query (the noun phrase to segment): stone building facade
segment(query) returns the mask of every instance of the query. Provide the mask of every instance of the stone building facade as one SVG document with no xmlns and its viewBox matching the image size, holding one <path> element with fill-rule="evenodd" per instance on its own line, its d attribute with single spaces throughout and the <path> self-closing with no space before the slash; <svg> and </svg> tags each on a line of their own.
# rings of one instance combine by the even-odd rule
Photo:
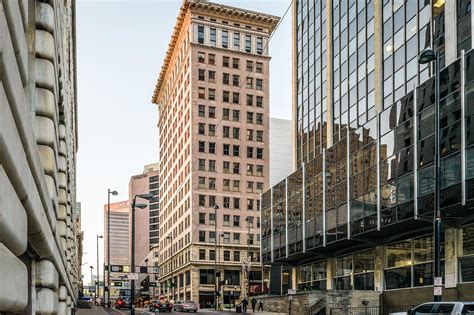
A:
<svg viewBox="0 0 474 315">
<path fill-rule="evenodd" d="M 181 7 L 171 41 L 152 100 L 159 107 L 160 156 L 160 292 L 170 298 L 194 300 L 204 307 L 213 307 L 217 290 L 222 292 L 220 303 L 231 304 L 245 296 L 249 286 L 251 291 L 261 290 L 259 259 L 259 193 L 268 186 L 269 136 L 269 56 L 267 47 L 268 39 L 279 19 L 273 16 L 200 0 L 186 0 Z M 249 262 L 249 255 L 252 262 L 250 286 L 242 266 L 245 261 Z"/>
<path fill-rule="evenodd" d="M 0 1 L 0 269 L 2 273 L 0 284 L 0 313 L 18 312 L 28 314 L 70 314 L 78 294 L 77 288 L 81 278 L 76 246 L 75 221 L 77 128 L 75 16 L 75 1 L 28 1 Z"/>
</svg>

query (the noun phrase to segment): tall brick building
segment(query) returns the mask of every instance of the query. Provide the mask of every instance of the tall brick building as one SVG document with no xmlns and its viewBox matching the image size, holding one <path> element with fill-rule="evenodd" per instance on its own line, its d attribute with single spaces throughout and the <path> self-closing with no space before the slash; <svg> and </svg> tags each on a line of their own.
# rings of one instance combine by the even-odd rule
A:
<svg viewBox="0 0 474 315">
<path fill-rule="evenodd" d="M 253 267 L 250 273 L 250 291 L 261 290 L 259 259 L 259 194 L 268 187 L 269 69 L 268 38 L 278 22 L 278 17 L 199 0 L 183 2 L 152 100 L 159 108 L 160 150 L 160 289 L 162 294 L 177 299 L 190 299 L 200 303 L 202 307 L 212 307 L 215 301 L 216 275 L 220 277 L 222 295 L 219 301 L 227 304 L 243 298 L 247 287 L 247 274 L 243 272 L 243 262 L 248 260 L 248 250 L 253 260 Z"/>
</svg>

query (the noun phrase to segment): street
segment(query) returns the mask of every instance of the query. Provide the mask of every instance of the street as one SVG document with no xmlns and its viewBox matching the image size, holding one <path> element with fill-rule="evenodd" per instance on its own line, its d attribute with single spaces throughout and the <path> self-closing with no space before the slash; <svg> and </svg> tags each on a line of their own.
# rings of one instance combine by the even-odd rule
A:
<svg viewBox="0 0 474 315">
<path fill-rule="evenodd" d="M 107 315 L 105 314 L 115 315 L 130 314 L 130 310 L 118 310 L 113 308 L 109 309 L 105 309 L 97 307 L 93 307 L 92 309 L 79 309 L 77 312 L 78 315 Z M 221 314 L 230 314 L 234 312 L 223 311 L 219 312 L 211 310 L 199 310 L 198 313 Z M 136 309 L 134 313 L 138 315 L 151 314 L 155 314 L 152 312 L 150 312 L 144 309 Z M 264 315 L 279 315 L 279 313 L 262 312 L 258 312 L 255 314 Z M 179 312 L 165 313 L 168 314 L 183 314 L 185 313 Z M 247 314 L 252 314 L 251 312 Z"/>
</svg>

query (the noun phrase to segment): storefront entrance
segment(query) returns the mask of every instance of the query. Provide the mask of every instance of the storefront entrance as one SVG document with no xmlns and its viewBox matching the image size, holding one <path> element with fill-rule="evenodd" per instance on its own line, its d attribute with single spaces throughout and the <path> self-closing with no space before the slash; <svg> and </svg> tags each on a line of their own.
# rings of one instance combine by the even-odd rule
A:
<svg viewBox="0 0 474 315">
<path fill-rule="evenodd" d="M 212 291 L 211 292 L 199 291 L 199 306 L 201 309 L 204 308 L 211 309 L 209 308 L 214 308 L 214 295 Z"/>
</svg>

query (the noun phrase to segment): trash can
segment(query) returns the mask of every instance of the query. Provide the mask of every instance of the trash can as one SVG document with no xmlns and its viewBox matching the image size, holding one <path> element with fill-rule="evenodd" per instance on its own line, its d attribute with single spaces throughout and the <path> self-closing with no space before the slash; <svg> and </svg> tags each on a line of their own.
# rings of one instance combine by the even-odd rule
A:
<svg viewBox="0 0 474 315">
<path fill-rule="evenodd" d="M 242 313 L 242 307 L 239 303 L 237 306 L 236 304 L 236 313 Z"/>
</svg>

